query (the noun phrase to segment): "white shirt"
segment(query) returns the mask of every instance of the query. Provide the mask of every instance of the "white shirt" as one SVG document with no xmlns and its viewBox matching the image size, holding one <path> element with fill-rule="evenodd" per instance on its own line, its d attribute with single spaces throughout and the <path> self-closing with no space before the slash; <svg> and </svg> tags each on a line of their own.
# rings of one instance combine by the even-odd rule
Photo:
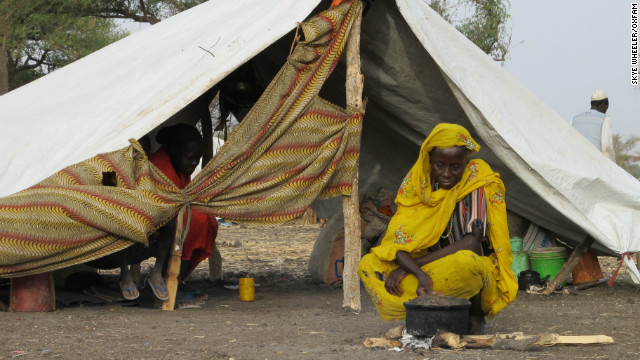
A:
<svg viewBox="0 0 640 360">
<path fill-rule="evenodd" d="M 611 118 L 605 114 L 593 109 L 587 111 L 576 115 L 570 122 L 571 125 L 575 127 L 580 132 L 595 146 L 599 148 L 604 155 L 611 161 L 615 162 L 615 154 L 613 144 L 613 136 L 611 130 Z M 573 124 L 576 119 L 580 119 L 578 123 Z"/>
<path fill-rule="evenodd" d="M 601 150 L 604 155 L 609 159 L 615 163 L 615 155 L 613 141 L 613 136 L 611 130 L 611 118 L 607 115 L 603 121 L 601 133 Z"/>
</svg>

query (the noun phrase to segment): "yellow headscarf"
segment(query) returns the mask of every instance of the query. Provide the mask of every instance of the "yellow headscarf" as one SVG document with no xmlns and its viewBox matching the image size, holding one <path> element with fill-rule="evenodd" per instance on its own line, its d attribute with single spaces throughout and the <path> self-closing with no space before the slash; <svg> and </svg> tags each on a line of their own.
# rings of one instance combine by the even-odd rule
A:
<svg viewBox="0 0 640 360">
<path fill-rule="evenodd" d="M 479 159 L 471 159 L 465 169 L 461 181 L 449 190 L 443 189 L 432 191 L 430 175 L 431 169 L 429 153 L 433 148 L 450 148 L 454 146 L 462 146 L 476 153 L 480 148 L 465 128 L 459 125 L 442 123 L 436 126 L 421 147 L 418 159 L 401 184 L 395 201 L 398 206 L 398 210 L 391 220 L 380 246 L 373 248 L 372 252 L 381 260 L 394 261 L 397 251 L 404 251 L 416 256 L 420 255 L 430 247 L 437 243 L 449 223 L 456 204 L 475 189 L 484 187 L 487 206 L 487 222 L 488 236 L 495 252 L 491 255 L 496 266 L 494 273 L 500 290 L 510 302 L 514 299 L 517 291 L 517 281 L 511 269 L 512 255 L 506 218 L 505 189 L 498 173 L 493 172 L 487 163 Z"/>
</svg>

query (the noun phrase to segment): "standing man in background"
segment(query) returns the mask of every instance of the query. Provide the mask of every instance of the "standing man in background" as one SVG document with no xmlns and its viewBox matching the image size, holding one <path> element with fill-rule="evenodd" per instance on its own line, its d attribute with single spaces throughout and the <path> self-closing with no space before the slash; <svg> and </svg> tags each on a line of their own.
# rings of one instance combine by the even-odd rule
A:
<svg viewBox="0 0 640 360">
<path fill-rule="evenodd" d="M 611 130 L 611 118 L 605 114 L 609 106 L 607 94 L 601 90 L 595 90 L 591 96 L 591 109 L 575 116 L 570 123 L 578 131 L 601 151 L 611 161 L 615 162 L 615 156 L 613 144 L 613 138 Z"/>
<path fill-rule="evenodd" d="M 574 116 L 570 124 L 601 151 L 607 158 L 615 163 L 615 154 L 613 144 L 613 138 L 611 130 L 611 118 L 605 114 L 609 106 L 608 96 L 603 90 L 595 90 L 591 96 L 591 109 Z M 634 259 L 637 264 L 640 264 L 640 252 L 634 253 Z"/>
</svg>

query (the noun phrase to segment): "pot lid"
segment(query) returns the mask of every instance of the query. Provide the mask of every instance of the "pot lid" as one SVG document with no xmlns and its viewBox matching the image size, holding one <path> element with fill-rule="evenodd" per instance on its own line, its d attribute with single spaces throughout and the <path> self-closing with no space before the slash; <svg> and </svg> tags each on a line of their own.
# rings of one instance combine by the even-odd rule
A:
<svg viewBox="0 0 640 360">
<path fill-rule="evenodd" d="M 405 307 L 449 307 L 466 306 L 470 306 L 470 301 L 466 299 L 441 295 L 422 295 L 424 296 L 419 296 L 409 301 L 404 303 Z"/>
</svg>

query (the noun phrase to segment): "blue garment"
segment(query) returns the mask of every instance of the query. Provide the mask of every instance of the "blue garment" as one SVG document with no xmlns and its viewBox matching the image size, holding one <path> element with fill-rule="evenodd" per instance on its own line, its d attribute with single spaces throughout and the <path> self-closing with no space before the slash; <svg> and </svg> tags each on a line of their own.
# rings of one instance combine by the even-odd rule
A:
<svg viewBox="0 0 640 360">
<path fill-rule="evenodd" d="M 597 148 L 598 150 L 603 151 L 601 148 L 602 140 L 602 128 L 604 120 L 607 115 L 598 111 L 592 109 L 577 115 L 573 118 L 571 125 L 577 130 Z"/>
</svg>

